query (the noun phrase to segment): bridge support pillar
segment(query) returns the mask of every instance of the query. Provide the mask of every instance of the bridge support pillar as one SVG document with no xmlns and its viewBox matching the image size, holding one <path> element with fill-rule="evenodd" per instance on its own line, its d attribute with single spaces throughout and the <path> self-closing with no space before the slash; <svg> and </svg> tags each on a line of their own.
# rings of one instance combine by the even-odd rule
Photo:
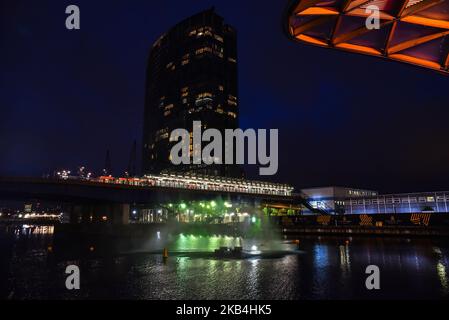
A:
<svg viewBox="0 0 449 320">
<path fill-rule="evenodd" d="M 111 216 L 113 225 L 114 224 L 129 224 L 130 206 L 129 204 L 115 204 L 113 205 L 112 206 L 112 212 Z"/>
</svg>

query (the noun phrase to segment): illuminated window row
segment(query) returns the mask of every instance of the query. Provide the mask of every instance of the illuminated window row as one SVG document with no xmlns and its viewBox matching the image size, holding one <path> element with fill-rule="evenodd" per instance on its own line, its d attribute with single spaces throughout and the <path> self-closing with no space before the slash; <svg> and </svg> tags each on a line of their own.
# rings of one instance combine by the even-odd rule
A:
<svg viewBox="0 0 449 320">
<path fill-rule="evenodd" d="M 171 188 L 191 189 L 195 190 L 216 191 L 231 192 L 255 194 L 263 194 L 272 195 L 289 196 L 293 193 L 293 188 L 287 185 L 262 182 L 240 179 L 222 178 L 203 176 L 204 177 L 199 177 L 176 175 L 148 175 L 141 178 L 117 178 L 109 176 L 104 176 L 97 179 L 98 182 L 106 183 L 123 184 L 138 186 L 153 186 Z"/>
<path fill-rule="evenodd" d="M 223 43 L 224 41 L 223 37 L 214 33 L 212 28 L 207 26 L 206 26 L 196 29 L 195 29 L 189 32 L 189 36 L 194 37 L 192 36 L 196 36 L 198 38 L 206 36 L 212 37 L 218 41 Z"/>
</svg>

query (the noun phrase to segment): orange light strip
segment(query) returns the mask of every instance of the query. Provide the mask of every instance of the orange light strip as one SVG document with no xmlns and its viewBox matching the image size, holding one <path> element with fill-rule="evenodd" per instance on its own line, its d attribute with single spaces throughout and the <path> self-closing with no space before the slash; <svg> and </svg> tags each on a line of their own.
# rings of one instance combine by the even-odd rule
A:
<svg viewBox="0 0 449 320">
<path fill-rule="evenodd" d="M 311 43 L 318 45 L 325 46 L 329 45 L 326 42 L 313 37 L 302 34 L 301 34 L 296 37 L 299 40 L 304 41 L 310 43 Z"/>
<path fill-rule="evenodd" d="M 431 61 L 410 56 L 402 54 L 393 54 L 388 56 L 392 59 L 394 59 L 400 61 L 409 63 L 434 69 L 439 70 L 441 66 L 438 63 Z"/>
<path fill-rule="evenodd" d="M 336 45 L 337 48 L 340 48 L 352 51 L 355 51 L 367 54 L 374 55 L 381 55 L 381 53 L 380 51 L 373 48 L 368 47 L 364 46 L 347 43 L 341 43 Z"/>
<path fill-rule="evenodd" d="M 425 26 L 441 28 L 445 29 L 449 29 L 449 21 L 431 19 L 417 16 L 409 16 L 402 18 L 401 21 Z"/>
<path fill-rule="evenodd" d="M 400 43 L 399 44 L 388 48 L 387 52 L 393 54 L 418 45 L 437 39 L 445 36 L 449 34 L 449 31 L 444 31 L 446 32 L 442 32 L 425 36 Z"/>
<path fill-rule="evenodd" d="M 337 15 L 339 14 L 338 10 L 333 8 L 317 7 L 310 7 L 312 8 L 308 8 L 303 11 L 297 13 L 298 16 L 307 15 Z"/>
</svg>

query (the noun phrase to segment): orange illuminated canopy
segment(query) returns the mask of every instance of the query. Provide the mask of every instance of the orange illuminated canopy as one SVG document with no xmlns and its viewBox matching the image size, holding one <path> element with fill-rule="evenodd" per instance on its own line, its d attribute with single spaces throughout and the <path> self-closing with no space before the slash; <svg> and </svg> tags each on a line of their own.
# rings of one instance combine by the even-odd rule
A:
<svg viewBox="0 0 449 320">
<path fill-rule="evenodd" d="M 291 2 L 287 12 L 286 23 L 287 30 L 290 37 L 304 43 L 381 57 L 436 70 L 449 75 L 449 0 L 296 0 Z M 366 25 L 367 18 L 373 13 L 367 8 L 374 5 L 379 9 L 379 29 L 369 29 Z"/>
</svg>

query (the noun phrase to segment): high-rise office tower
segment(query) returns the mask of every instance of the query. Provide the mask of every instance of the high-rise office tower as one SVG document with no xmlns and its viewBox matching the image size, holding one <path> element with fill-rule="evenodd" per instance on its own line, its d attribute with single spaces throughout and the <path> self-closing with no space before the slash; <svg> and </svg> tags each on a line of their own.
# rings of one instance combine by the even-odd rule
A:
<svg viewBox="0 0 449 320">
<path fill-rule="evenodd" d="M 192 133 L 193 121 L 201 121 L 203 131 L 208 128 L 215 128 L 224 133 L 224 129 L 234 129 L 238 127 L 237 43 L 236 29 L 224 23 L 223 19 L 211 9 L 195 15 L 179 23 L 164 34 L 154 43 L 149 56 L 147 70 L 143 141 L 143 173 L 179 172 L 208 175 L 241 176 L 241 169 L 235 165 L 173 165 L 170 160 L 170 151 L 175 142 L 169 142 L 170 133 L 175 129 L 182 128 Z"/>
</svg>

